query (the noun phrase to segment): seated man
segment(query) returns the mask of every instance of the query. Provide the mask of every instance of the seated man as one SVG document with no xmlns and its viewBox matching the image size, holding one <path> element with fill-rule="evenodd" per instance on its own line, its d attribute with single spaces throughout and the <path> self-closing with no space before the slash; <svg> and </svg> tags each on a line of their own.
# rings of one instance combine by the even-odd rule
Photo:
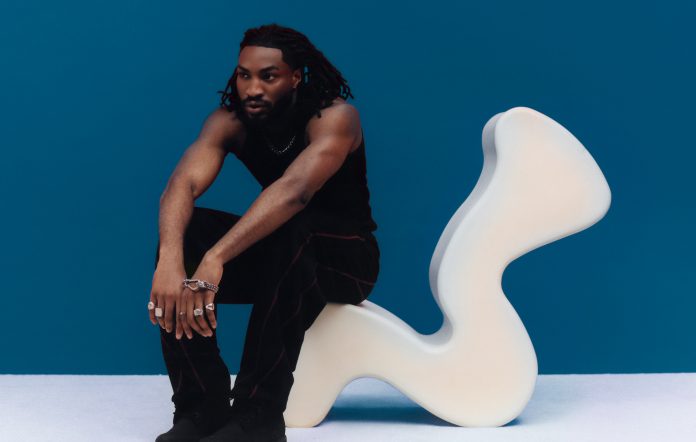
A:
<svg viewBox="0 0 696 442">
<path fill-rule="evenodd" d="M 152 324 L 159 324 L 163 356 L 173 390 L 174 426 L 156 441 L 286 441 L 284 415 L 304 334 L 328 302 L 359 304 L 371 293 L 379 272 L 379 248 L 373 233 L 377 227 L 372 217 L 366 175 L 365 146 L 357 110 L 345 100 L 353 95 L 339 71 L 301 33 L 274 24 L 247 30 L 240 45 L 238 64 L 222 95 L 220 107 L 209 115 L 197 140 L 186 151 L 169 180 L 160 201 L 159 240 L 149 308 Z M 239 158 L 261 185 L 263 190 L 243 216 L 208 208 L 194 207 L 194 201 L 213 183 L 229 151 Z M 218 303 L 253 303 L 239 371 L 231 391 L 229 370 L 220 355 L 215 333 Z"/>
</svg>

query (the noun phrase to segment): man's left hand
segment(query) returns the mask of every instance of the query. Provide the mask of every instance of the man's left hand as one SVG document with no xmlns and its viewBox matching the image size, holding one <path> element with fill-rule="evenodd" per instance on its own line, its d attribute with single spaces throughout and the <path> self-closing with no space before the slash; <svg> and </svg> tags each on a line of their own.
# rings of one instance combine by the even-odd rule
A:
<svg viewBox="0 0 696 442">
<path fill-rule="evenodd" d="M 209 337 L 214 334 L 210 327 L 215 328 L 217 327 L 214 310 L 205 309 L 205 305 L 213 303 L 216 293 L 211 290 L 199 288 L 196 292 L 187 287 L 181 292 L 181 298 L 178 305 L 185 314 L 178 316 L 176 331 L 176 338 L 180 339 L 184 331 L 190 340 L 192 336 L 191 328 L 203 336 Z M 223 272 L 223 264 L 218 260 L 213 257 L 206 255 L 201 261 L 195 273 L 190 279 L 196 279 L 205 281 L 218 286 L 222 278 Z M 198 308 L 202 309 L 205 315 L 195 316 L 193 311 Z"/>
</svg>

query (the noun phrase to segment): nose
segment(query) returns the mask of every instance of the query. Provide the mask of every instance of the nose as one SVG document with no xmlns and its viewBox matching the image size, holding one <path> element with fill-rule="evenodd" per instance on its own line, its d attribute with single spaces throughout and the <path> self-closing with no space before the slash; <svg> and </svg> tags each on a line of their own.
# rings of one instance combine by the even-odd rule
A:
<svg viewBox="0 0 696 442">
<path fill-rule="evenodd" d="M 263 91 L 258 80 L 251 80 L 248 84 L 246 91 L 247 99 L 261 99 L 262 97 Z"/>
</svg>

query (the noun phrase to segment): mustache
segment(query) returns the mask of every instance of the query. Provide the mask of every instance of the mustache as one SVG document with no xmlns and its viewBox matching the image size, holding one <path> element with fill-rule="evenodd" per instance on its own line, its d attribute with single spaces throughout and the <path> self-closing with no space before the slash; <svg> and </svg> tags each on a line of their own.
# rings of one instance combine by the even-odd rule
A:
<svg viewBox="0 0 696 442">
<path fill-rule="evenodd" d="M 260 100 L 252 100 L 246 99 L 248 100 L 243 100 L 242 102 L 244 106 L 249 105 L 254 105 L 268 107 L 270 106 L 270 103 Z"/>
</svg>

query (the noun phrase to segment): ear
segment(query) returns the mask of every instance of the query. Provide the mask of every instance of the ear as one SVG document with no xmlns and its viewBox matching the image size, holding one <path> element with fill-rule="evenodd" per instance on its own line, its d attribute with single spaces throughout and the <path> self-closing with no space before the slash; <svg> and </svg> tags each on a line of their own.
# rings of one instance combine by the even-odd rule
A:
<svg viewBox="0 0 696 442">
<path fill-rule="evenodd" d="M 297 68 L 299 69 L 294 70 L 292 75 L 293 87 L 294 88 L 296 89 L 302 80 L 302 78 L 303 68 Z"/>
</svg>

